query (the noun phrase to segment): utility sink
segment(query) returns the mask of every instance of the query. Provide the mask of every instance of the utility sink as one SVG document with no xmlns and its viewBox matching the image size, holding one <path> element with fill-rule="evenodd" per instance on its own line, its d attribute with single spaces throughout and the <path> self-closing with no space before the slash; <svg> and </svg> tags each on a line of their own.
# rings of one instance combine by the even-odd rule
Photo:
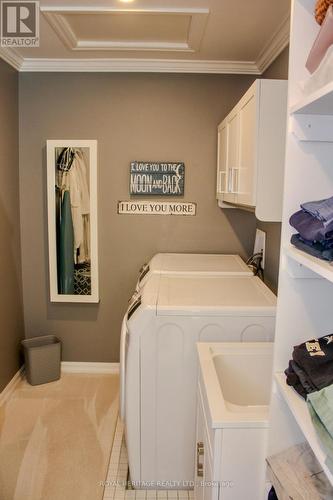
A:
<svg viewBox="0 0 333 500">
<path fill-rule="evenodd" d="M 260 342 L 246 343 L 239 342 L 235 343 L 197 343 L 201 372 L 201 378 L 207 400 L 210 415 L 213 428 L 234 427 L 243 427 L 264 426 L 268 425 L 268 416 L 272 377 L 273 343 L 267 342 Z"/>
</svg>

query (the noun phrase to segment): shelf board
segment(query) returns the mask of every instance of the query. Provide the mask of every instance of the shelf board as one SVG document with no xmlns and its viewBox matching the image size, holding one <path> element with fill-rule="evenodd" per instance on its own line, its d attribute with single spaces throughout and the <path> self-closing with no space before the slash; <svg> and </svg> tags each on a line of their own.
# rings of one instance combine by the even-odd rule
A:
<svg viewBox="0 0 333 500">
<path fill-rule="evenodd" d="M 305 97 L 293 106 L 290 107 L 290 114 L 299 114 L 322 115 L 333 115 L 333 82 L 331 82 L 326 85 Z"/>
<path fill-rule="evenodd" d="M 327 455 L 323 450 L 318 440 L 316 432 L 312 423 L 311 418 L 306 403 L 302 397 L 298 395 L 294 389 L 286 384 L 286 378 L 284 373 L 276 373 L 275 378 L 278 388 L 282 396 L 294 417 L 303 434 L 310 446 L 318 461 L 322 467 L 329 481 L 333 486 L 333 475 L 327 467 L 325 463 Z"/>
<path fill-rule="evenodd" d="M 333 282 L 333 263 L 321 260 L 295 248 L 292 244 L 284 248 L 286 255 L 296 261 L 300 266 L 304 266 L 308 270 L 309 270 L 326 279 L 331 282 Z M 310 277 L 305 274 L 304 277 Z"/>
</svg>

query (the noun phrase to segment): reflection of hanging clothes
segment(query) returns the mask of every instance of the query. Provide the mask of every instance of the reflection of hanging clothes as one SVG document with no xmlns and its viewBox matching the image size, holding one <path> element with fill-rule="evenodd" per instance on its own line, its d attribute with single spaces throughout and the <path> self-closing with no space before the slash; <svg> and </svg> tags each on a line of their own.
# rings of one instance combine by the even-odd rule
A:
<svg viewBox="0 0 333 500">
<path fill-rule="evenodd" d="M 58 268 L 57 277 L 58 293 L 60 293 L 61 286 L 60 281 L 60 245 L 61 237 L 60 233 L 61 219 L 61 214 L 62 196 L 61 189 L 56 184 L 55 191 L 56 213 L 56 242 L 57 264 L 57 270 Z"/>
<path fill-rule="evenodd" d="M 76 150 L 70 169 L 63 171 L 61 183 L 63 189 L 69 190 L 70 194 L 72 215 L 74 234 L 74 254 L 75 262 L 80 263 L 90 261 L 90 222 L 89 218 L 90 208 L 90 202 L 88 182 L 88 174 L 83 155 L 80 150 Z"/>
<path fill-rule="evenodd" d="M 72 148 L 67 147 L 69 148 L 64 148 L 59 155 L 57 159 L 57 166 L 58 170 L 63 171 L 69 171 L 70 169 L 75 156 L 75 150 Z"/>
<path fill-rule="evenodd" d="M 61 208 L 60 234 L 59 249 L 59 270 L 58 274 L 59 286 L 59 294 L 74 294 L 74 261 L 73 254 L 74 238 L 71 205 L 71 200 L 69 190 L 64 192 Z"/>
</svg>

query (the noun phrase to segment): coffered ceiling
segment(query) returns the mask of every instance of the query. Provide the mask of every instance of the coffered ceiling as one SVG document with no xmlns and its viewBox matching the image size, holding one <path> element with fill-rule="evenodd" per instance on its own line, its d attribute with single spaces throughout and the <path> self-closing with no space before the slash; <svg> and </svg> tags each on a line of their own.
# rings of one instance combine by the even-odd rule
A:
<svg viewBox="0 0 333 500">
<path fill-rule="evenodd" d="M 40 0 L 40 47 L 14 49 L 0 48 L 0 56 L 21 71 L 139 71 L 261 74 L 287 45 L 289 40 L 289 20 L 290 0 L 107 0 L 95 2 L 83 0 Z"/>
</svg>

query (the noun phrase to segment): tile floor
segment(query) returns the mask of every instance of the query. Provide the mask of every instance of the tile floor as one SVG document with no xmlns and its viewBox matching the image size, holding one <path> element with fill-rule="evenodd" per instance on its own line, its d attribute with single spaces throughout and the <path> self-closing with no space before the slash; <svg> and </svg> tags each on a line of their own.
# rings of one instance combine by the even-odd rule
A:
<svg viewBox="0 0 333 500">
<path fill-rule="evenodd" d="M 127 489 L 128 467 L 127 451 L 124 436 L 124 427 L 120 419 L 118 418 L 113 445 L 110 458 L 109 467 L 105 483 L 104 495 L 103 500 L 194 500 L 193 491 L 177 490 L 139 490 Z"/>
</svg>

